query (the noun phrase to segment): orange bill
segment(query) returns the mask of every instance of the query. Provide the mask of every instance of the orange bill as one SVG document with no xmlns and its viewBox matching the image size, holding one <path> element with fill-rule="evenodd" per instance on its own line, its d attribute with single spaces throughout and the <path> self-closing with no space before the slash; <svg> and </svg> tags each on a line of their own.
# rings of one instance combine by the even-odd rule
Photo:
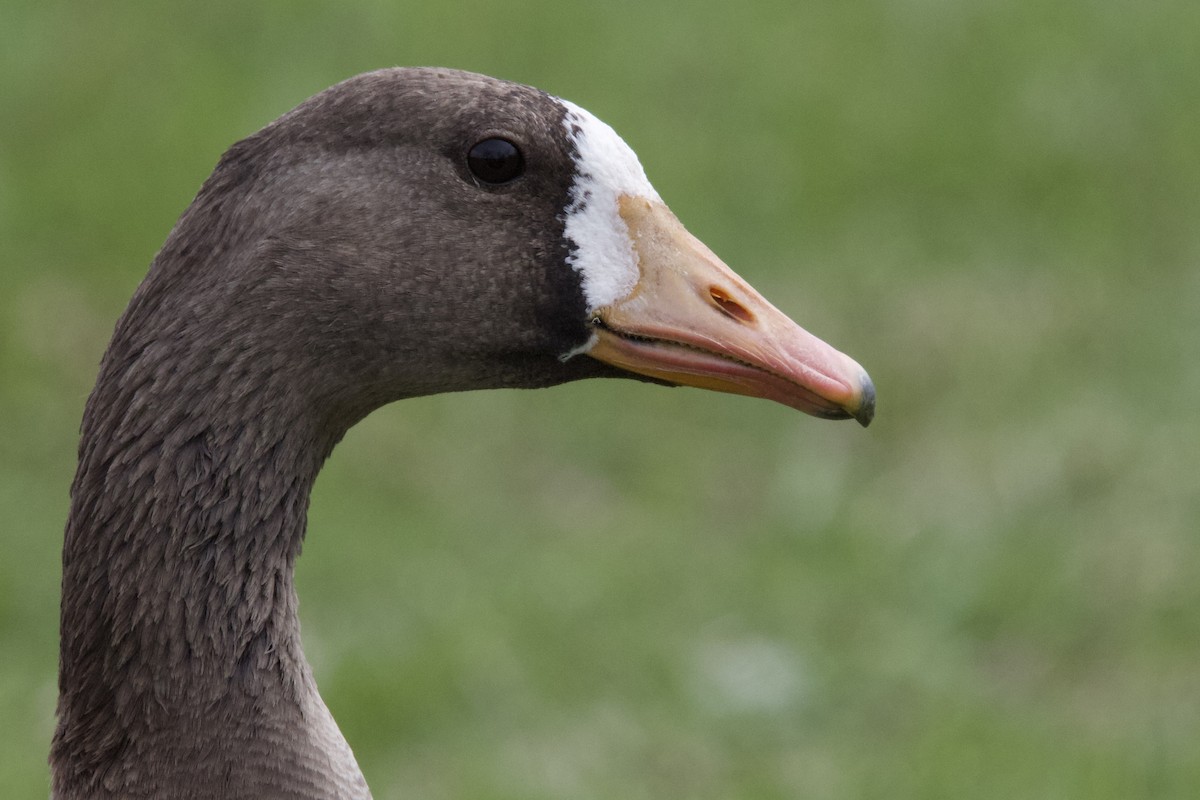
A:
<svg viewBox="0 0 1200 800">
<path fill-rule="evenodd" d="M 825 419 L 854 418 L 866 427 L 874 416 L 875 390 L 866 372 L 856 362 L 798 326 L 737 275 L 686 229 L 663 203 L 624 195 L 620 200 L 620 214 L 628 228 L 638 258 L 640 278 L 632 294 L 616 303 L 596 310 L 593 318 L 598 340 L 587 354 L 616 367 L 671 383 L 769 399 Z"/>
</svg>

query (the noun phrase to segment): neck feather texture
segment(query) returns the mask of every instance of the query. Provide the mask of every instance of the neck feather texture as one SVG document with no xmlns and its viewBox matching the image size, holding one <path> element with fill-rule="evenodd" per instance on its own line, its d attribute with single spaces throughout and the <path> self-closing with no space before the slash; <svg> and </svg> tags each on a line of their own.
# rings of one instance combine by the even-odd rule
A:
<svg viewBox="0 0 1200 800">
<path fill-rule="evenodd" d="M 296 393 L 270 383 L 280 373 L 261 352 L 242 359 L 226 345 L 206 347 L 192 338 L 149 333 L 137 322 L 144 297 L 135 299 L 118 329 L 86 411 L 63 556 L 59 722 L 52 749 L 55 797 L 365 797 L 368 792 L 354 760 L 318 694 L 300 644 L 292 568 L 303 538 L 309 494 L 319 467 L 345 427 L 324 434 Z"/>
</svg>

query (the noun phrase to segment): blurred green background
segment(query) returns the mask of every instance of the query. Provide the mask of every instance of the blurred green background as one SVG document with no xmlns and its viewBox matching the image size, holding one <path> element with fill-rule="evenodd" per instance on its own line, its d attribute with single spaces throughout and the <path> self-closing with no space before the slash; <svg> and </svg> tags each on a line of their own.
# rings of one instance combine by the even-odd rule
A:
<svg viewBox="0 0 1200 800">
<path fill-rule="evenodd" d="M 866 365 L 879 386 L 879 416 L 870 430 L 818 421 L 761 401 L 607 380 L 536 392 L 479 393 L 408 401 L 377 412 L 346 437 L 318 481 L 299 578 L 305 643 L 324 693 L 379 798 L 1193 798 L 1200 783 L 1200 499 L 1200 3 L 897 0 L 662 4 L 650 2 L 217 2 L 181 4 L 7 0 L 0 12 L 0 780 L 3 797 L 45 797 L 54 700 L 59 554 L 79 417 L 112 325 L 167 233 L 225 147 L 334 81 L 380 66 L 439 63 L 530 83 L 580 103 L 613 125 L 638 152 L 654 184 L 688 227 L 795 319 Z"/>
</svg>

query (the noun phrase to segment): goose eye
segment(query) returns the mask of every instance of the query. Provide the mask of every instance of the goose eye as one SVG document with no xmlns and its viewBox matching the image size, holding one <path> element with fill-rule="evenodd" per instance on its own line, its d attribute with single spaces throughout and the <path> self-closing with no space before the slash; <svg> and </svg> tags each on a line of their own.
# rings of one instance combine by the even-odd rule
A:
<svg viewBox="0 0 1200 800">
<path fill-rule="evenodd" d="M 474 177 L 487 184 L 502 184 L 514 180 L 522 174 L 524 167 L 524 160 L 520 151 L 513 143 L 501 138 L 489 138 L 481 141 L 472 146 L 467 155 L 467 164 Z"/>
</svg>

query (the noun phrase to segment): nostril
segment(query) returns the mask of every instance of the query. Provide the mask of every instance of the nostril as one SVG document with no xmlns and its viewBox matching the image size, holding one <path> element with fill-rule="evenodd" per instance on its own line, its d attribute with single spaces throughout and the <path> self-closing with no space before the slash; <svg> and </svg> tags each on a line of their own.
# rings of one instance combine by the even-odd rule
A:
<svg viewBox="0 0 1200 800">
<path fill-rule="evenodd" d="M 714 285 L 709 287 L 709 296 L 716 307 L 726 315 L 742 322 L 750 323 L 755 320 L 753 313 L 731 297 L 730 293 Z"/>
</svg>

